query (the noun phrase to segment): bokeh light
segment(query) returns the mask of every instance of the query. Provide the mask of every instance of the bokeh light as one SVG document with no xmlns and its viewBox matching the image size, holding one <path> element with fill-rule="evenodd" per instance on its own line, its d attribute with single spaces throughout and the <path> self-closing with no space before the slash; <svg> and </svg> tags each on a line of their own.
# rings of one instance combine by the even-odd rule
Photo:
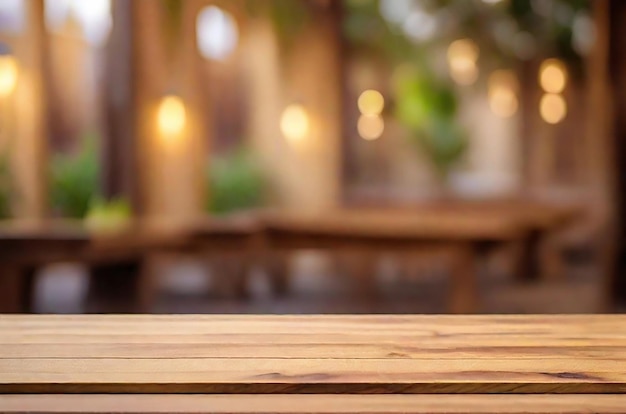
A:
<svg viewBox="0 0 626 414">
<path fill-rule="evenodd" d="M 360 96 L 358 100 L 358 107 L 360 111 L 363 115 L 380 115 L 384 109 L 385 101 L 383 95 L 379 92 L 375 90 L 365 90 Z"/>
<path fill-rule="evenodd" d="M 385 126 L 383 118 L 379 115 L 361 115 L 358 121 L 357 127 L 359 135 L 364 139 L 370 141 L 375 140 L 381 137 L 384 131 Z"/>
<path fill-rule="evenodd" d="M 479 73 L 477 62 L 480 51 L 478 46 L 472 39 L 460 39 L 451 43 L 447 53 L 450 75 L 455 82 L 461 85 L 471 85 L 477 81 Z"/>
<path fill-rule="evenodd" d="M 567 105 L 564 98 L 558 94 L 552 94 L 548 93 L 543 96 L 540 103 L 540 113 L 543 120 L 550 124 L 559 124 L 567 115 Z"/>
<path fill-rule="evenodd" d="M 519 103 L 517 95 L 519 88 L 519 84 L 516 76 L 514 72 L 509 70 L 497 70 L 489 77 L 488 88 L 488 95 L 490 108 L 494 114 L 505 119 L 515 115 L 519 107 Z"/>
<path fill-rule="evenodd" d="M 186 111 L 184 103 L 180 97 L 171 95 L 168 95 L 163 98 L 159 106 L 157 117 L 159 130 L 163 137 L 168 137 L 177 136 L 183 132 L 186 122 Z"/>
<path fill-rule="evenodd" d="M 12 93 L 15 88 L 17 84 L 18 76 L 18 66 L 17 61 L 14 56 L 8 55 L 0 56 L 0 96 L 4 97 Z"/>
<path fill-rule="evenodd" d="M 465 62 L 469 61 L 475 63 L 478 59 L 480 51 L 478 46 L 473 40 L 469 39 L 458 39 L 450 44 L 448 51 L 448 59 L 451 64 L 458 62 Z"/>
<path fill-rule="evenodd" d="M 542 64 L 540 68 L 540 74 L 539 78 L 540 84 L 544 91 L 553 94 L 562 93 L 566 86 L 568 77 L 566 68 L 564 63 L 557 59 L 547 59 Z"/>
<path fill-rule="evenodd" d="M 280 125 L 282 133 L 288 141 L 293 143 L 305 140 L 309 133 L 310 125 L 309 117 L 306 110 L 303 106 L 294 104 L 287 107 L 282 114 Z"/>
</svg>

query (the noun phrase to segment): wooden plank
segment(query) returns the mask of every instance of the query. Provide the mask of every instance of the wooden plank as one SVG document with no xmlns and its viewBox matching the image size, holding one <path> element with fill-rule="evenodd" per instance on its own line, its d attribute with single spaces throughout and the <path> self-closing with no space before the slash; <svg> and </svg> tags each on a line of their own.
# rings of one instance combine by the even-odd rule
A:
<svg viewBox="0 0 626 414">
<path fill-rule="evenodd" d="M 314 236 L 326 235 L 331 236 L 375 237 L 402 240 L 411 239 L 415 240 L 472 241 L 499 241 L 517 239 L 525 235 L 526 227 L 522 221 L 512 216 L 493 214 L 485 214 L 478 211 L 466 211 L 461 214 L 457 211 L 440 210 L 413 212 L 400 212 L 356 210 L 339 210 L 324 214 L 296 214 L 283 212 L 275 214 L 267 213 L 261 217 L 268 234 L 292 234 Z"/>
<path fill-rule="evenodd" d="M 623 413 L 626 406 L 626 395 L 405 395 L 222 395 L 28 395 L 4 395 L 0 400 L 0 412 L 13 414 L 24 413 L 200 413 L 227 414 L 237 413 L 246 414 L 291 414 L 296 413 L 319 414 L 507 414 L 581 414 L 585 413 L 612 414 Z"/>
<path fill-rule="evenodd" d="M 626 392 L 626 316 L 362 316 L 8 316 L 0 316 L 0 393 L 82 393 L 86 392 L 173 393 L 576 393 Z"/>
</svg>

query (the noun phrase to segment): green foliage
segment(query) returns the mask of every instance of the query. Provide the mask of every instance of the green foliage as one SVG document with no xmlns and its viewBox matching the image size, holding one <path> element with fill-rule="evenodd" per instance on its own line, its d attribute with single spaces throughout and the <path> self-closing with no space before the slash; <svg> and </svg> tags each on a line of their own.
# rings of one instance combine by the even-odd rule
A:
<svg viewBox="0 0 626 414">
<path fill-rule="evenodd" d="M 83 140 L 82 146 L 76 154 L 59 154 L 54 156 L 52 160 L 50 195 L 51 206 L 54 212 L 64 217 L 73 218 L 84 218 L 89 210 L 92 201 L 98 195 L 99 175 L 99 165 L 97 157 L 96 139 L 90 136 Z"/>
<path fill-rule="evenodd" d="M 450 86 L 432 76 L 428 76 L 418 71 L 405 70 L 395 82 L 396 108 L 396 117 L 411 131 L 410 138 L 411 142 L 420 147 L 428 156 L 437 172 L 442 176 L 447 176 L 450 170 L 461 158 L 467 149 L 468 143 L 467 138 L 456 122 L 457 108 L 457 100 Z"/>
<path fill-rule="evenodd" d="M 8 158 L 5 154 L 0 154 L 0 219 L 5 219 L 10 217 L 10 192 L 11 194 L 10 172 Z"/>
<path fill-rule="evenodd" d="M 239 210 L 262 206 L 264 199 L 265 191 L 267 187 L 265 178 L 261 168 L 254 158 L 246 151 L 239 150 L 218 159 L 213 160 L 207 171 L 208 175 L 207 181 L 210 187 L 208 193 L 207 207 L 208 211 L 218 214 L 228 213 Z"/>
<path fill-rule="evenodd" d="M 123 199 L 115 199 L 108 201 L 98 198 L 97 198 L 92 201 L 88 212 L 85 219 L 86 224 L 91 228 L 103 230 L 110 229 L 114 229 L 122 225 L 127 224 L 132 217 L 132 209 L 129 202 Z"/>
<path fill-rule="evenodd" d="M 415 41 L 405 36 L 400 25 L 386 21 L 380 14 L 380 0 L 350 0 L 345 3 L 347 7 L 347 16 L 343 30 L 356 47 L 375 48 L 401 60 L 408 58 L 428 58 L 432 46 L 446 45 L 456 38 L 468 37 L 477 41 L 481 47 L 481 60 L 490 61 L 494 66 L 511 65 L 520 60 L 515 53 L 515 40 L 517 34 L 524 33 L 530 38 L 536 57 L 557 57 L 563 59 L 576 71 L 582 70 L 582 59 L 574 46 L 572 29 L 577 18 L 589 13 L 591 0 L 509 0 L 494 4 L 479 1 L 463 0 L 414 0 L 414 6 L 439 22 L 434 37 L 419 41 Z"/>
</svg>

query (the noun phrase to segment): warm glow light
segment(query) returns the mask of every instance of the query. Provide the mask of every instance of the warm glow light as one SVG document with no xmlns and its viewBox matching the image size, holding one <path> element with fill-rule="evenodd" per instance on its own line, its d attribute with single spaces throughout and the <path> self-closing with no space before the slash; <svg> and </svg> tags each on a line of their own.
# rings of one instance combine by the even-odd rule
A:
<svg viewBox="0 0 626 414">
<path fill-rule="evenodd" d="M 552 93 L 562 93 L 566 86 L 568 77 L 566 68 L 563 62 L 557 59 L 548 59 L 541 64 L 539 79 L 541 85 L 545 92 Z"/>
<path fill-rule="evenodd" d="M 453 80 L 459 84 L 464 85 L 472 85 L 478 78 L 479 72 L 477 62 L 479 55 L 479 49 L 476 43 L 470 39 L 460 39 L 451 43 L 448 49 L 447 55 L 450 74 Z"/>
<path fill-rule="evenodd" d="M 383 95 L 379 92 L 375 90 L 365 90 L 360 96 L 358 100 L 358 107 L 363 115 L 380 115 L 384 109 L 385 101 Z"/>
<path fill-rule="evenodd" d="M 184 103 L 180 97 L 171 95 L 163 98 L 159 106 L 157 117 L 159 130 L 162 135 L 166 137 L 170 137 L 178 135 L 183 132 L 186 124 L 186 111 Z"/>
<path fill-rule="evenodd" d="M 479 55 L 479 49 L 477 45 L 473 40 L 469 39 L 460 39 L 451 43 L 448 49 L 448 62 L 453 63 L 459 61 L 470 61 L 475 63 L 478 59 Z"/>
<path fill-rule="evenodd" d="M 368 140 L 375 140 L 381 137 L 384 131 L 385 126 L 384 121 L 382 117 L 378 115 L 362 115 L 359 119 L 357 127 L 359 134 L 363 139 Z"/>
<path fill-rule="evenodd" d="M 519 105 L 517 94 L 519 87 L 517 78 L 513 72 L 508 70 L 497 70 L 489 77 L 489 89 L 488 94 L 490 107 L 493 113 L 500 117 L 505 118 L 511 117 L 517 112 Z"/>
<path fill-rule="evenodd" d="M 286 139 L 291 142 L 298 142 L 303 140 L 309 135 L 310 124 L 307 112 L 303 106 L 299 105 L 289 105 L 284 111 L 282 115 L 280 124 L 281 130 Z"/>
<path fill-rule="evenodd" d="M 7 96 L 12 93 L 15 88 L 17 84 L 18 76 L 18 67 L 16 59 L 13 56 L 5 55 L 0 57 L 0 96 Z"/>
<path fill-rule="evenodd" d="M 562 121 L 566 117 L 567 113 L 567 105 L 564 99 L 561 95 L 555 94 L 545 94 L 542 98 L 540 104 L 540 114 L 544 121 L 550 124 L 556 124 Z"/>
<path fill-rule="evenodd" d="M 517 112 L 519 105 L 517 97 L 512 90 L 505 88 L 497 88 L 490 93 L 489 102 L 490 107 L 494 114 L 503 118 L 508 118 L 512 116 Z"/>
<path fill-rule="evenodd" d="M 466 86 L 474 84 L 477 81 L 479 74 L 478 68 L 474 62 L 468 62 L 467 66 L 461 67 L 451 67 L 450 75 L 457 84 Z"/>
</svg>

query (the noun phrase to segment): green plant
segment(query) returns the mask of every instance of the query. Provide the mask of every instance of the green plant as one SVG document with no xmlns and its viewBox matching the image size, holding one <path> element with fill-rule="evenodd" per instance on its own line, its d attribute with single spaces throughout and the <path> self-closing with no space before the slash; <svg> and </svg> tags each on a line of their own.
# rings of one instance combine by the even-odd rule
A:
<svg viewBox="0 0 626 414">
<path fill-rule="evenodd" d="M 51 171 L 50 201 L 53 211 L 62 216 L 70 218 L 85 218 L 92 202 L 98 194 L 99 176 L 99 165 L 97 157 L 96 138 L 88 135 L 82 142 L 81 148 L 74 154 L 58 154 L 53 157 Z"/>
<path fill-rule="evenodd" d="M 445 47 L 454 39 L 466 37 L 473 39 L 481 46 L 481 63 L 493 66 L 513 66 L 522 59 L 540 58 L 546 56 L 557 57 L 566 61 L 576 71 L 582 70 L 581 51 L 577 44 L 573 28 L 582 21 L 589 18 L 591 0 L 507 0 L 496 3 L 462 0 L 410 0 L 407 15 L 412 11 L 416 11 L 422 15 L 422 24 L 436 24 L 434 32 L 419 39 L 412 39 L 405 33 L 402 22 L 388 22 L 380 13 L 382 1 L 401 4 L 400 0 L 350 0 L 345 3 L 347 9 L 344 30 L 353 45 L 359 48 L 372 49 L 403 60 L 419 57 L 427 59 L 435 46 Z M 525 45 L 526 52 L 520 52 L 520 44 Z"/>
<path fill-rule="evenodd" d="M 209 186 L 207 205 L 208 211 L 218 214 L 222 214 L 244 209 L 258 207 L 263 204 L 266 187 L 266 181 L 261 168 L 252 155 L 248 151 L 240 150 L 213 160 L 207 170 L 208 176 L 207 182 Z"/>
<path fill-rule="evenodd" d="M 456 122 L 457 110 L 457 101 L 453 91 L 450 86 L 432 76 L 428 76 L 424 72 L 405 70 L 396 80 L 394 87 L 396 99 L 396 117 L 410 132 L 409 137 L 410 141 L 421 148 L 428 156 L 436 172 L 444 179 L 463 156 L 468 146 L 468 140 L 462 129 Z"/>
<path fill-rule="evenodd" d="M 132 216 L 132 209 L 129 202 L 123 199 L 119 199 L 105 200 L 100 198 L 96 198 L 92 201 L 85 218 L 85 222 L 88 227 L 98 230 L 104 230 L 115 229 L 128 223 Z"/>
</svg>

